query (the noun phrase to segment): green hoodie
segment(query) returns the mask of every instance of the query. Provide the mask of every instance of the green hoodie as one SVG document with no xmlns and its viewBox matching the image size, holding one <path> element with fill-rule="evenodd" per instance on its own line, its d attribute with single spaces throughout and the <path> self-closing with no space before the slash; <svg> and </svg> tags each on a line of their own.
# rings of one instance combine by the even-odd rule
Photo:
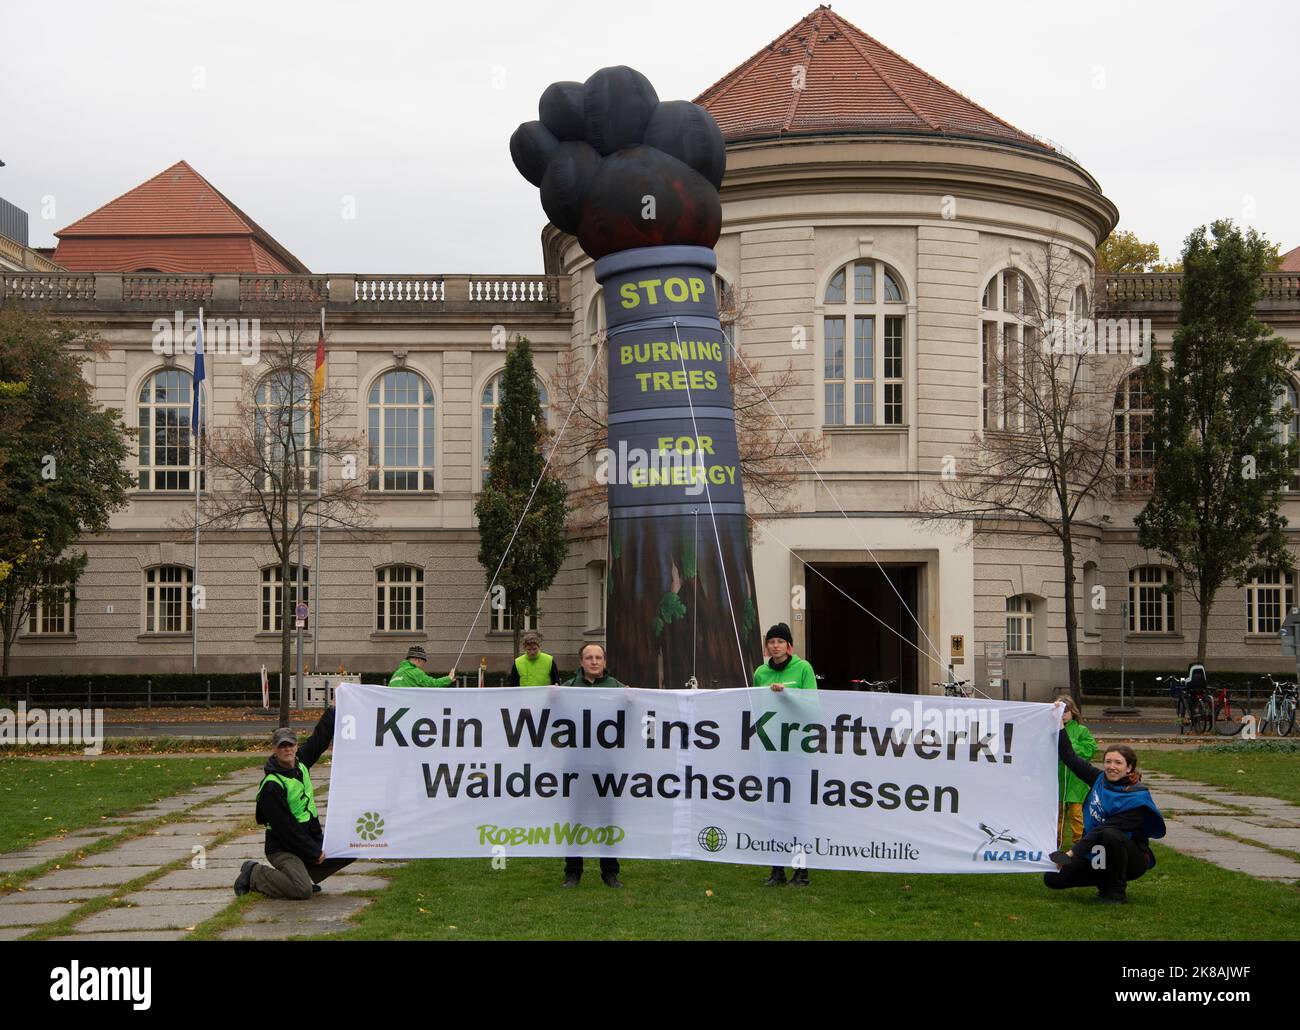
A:
<svg viewBox="0 0 1300 1030">
<path fill-rule="evenodd" d="M 396 669 L 387 686 L 404 688 L 409 687 L 447 687 L 452 686 L 453 682 L 450 676 L 435 678 L 430 676 L 408 660 L 403 660 Z"/>
<path fill-rule="evenodd" d="M 1097 743 L 1089 729 L 1076 719 L 1072 719 L 1063 726 L 1076 754 L 1085 761 L 1090 760 L 1097 752 Z M 1083 803 L 1088 797 L 1090 786 L 1068 769 L 1064 764 L 1059 763 L 1059 789 L 1063 797 L 1063 803 Z"/>
<path fill-rule="evenodd" d="M 775 683 L 780 683 L 786 688 L 817 690 L 814 671 L 810 663 L 790 653 L 788 662 L 779 670 L 773 667 L 770 660 L 755 669 L 753 677 L 753 686 L 757 687 L 770 686 Z"/>
</svg>

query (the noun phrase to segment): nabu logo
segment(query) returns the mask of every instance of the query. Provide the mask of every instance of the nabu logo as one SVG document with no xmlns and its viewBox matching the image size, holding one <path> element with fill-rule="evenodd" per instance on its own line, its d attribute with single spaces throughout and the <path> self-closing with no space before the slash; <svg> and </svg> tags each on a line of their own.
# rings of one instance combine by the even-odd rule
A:
<svg viewBox="0 0 1300 1030">
<path fill-rule="evenodd" d="M 708 853 L 718 853 L 726 847 L 728 839 L 726 833 L 718 826 L 709 826 L 700 831 L 697 839 L 700 847 Z"/>
<path fill-rule="evenodd" d="M 377 840 L 384 833 L 384 820 L 378 813 L 366 812 L 356 820 L 356 831 L 362 840 L 369 841 Z"/>
<path fill-rule="evenodd" d="M 1042 860 L 1042 852 L 1019 849 L 989 850 L 990 846 L 999 843 L 1021 843 L 1018 838 L 1010 834 L 1010 828 L 998 830 L 980 822 L 980 830 L 986 835 L 986 839 L 975 849 L 972 859 L 988 862 L 1006 861 L 1011 862 L 1032 861 L 1036 862 Z"/>
</svg>

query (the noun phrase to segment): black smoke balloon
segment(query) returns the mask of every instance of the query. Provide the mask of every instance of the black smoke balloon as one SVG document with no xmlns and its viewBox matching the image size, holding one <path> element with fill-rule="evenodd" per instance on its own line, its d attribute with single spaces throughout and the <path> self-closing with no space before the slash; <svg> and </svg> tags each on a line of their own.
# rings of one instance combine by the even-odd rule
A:
<svg viewBox="0 0 1300 1030">
<path fill-rule="evenodd" d="M 601 164 L 600 155 L 586 142 L 564 142 L 557 145 L 542 181 L 540 195 L 544 210 L 554 223 L 565 231 L 576 234 L 583 215 L 583 204 Z"/>
<path fill-rule="evenodd" d="M 557 139 L 563 141 L 577 141 L 585 139 L 584 83 L 564 81 L 551 84 L 543 93 L 539 103 L 539 113 L 541 120 Z"/>
<path fill-rule="evenodd" d="M 607 156 L 620 149 L 641 144 L 645 129 L 659 100 L 653 87 L 643 74 L 625 66 L 600 69 L 585 81 L 583 91 L 586 139 L 603 155 Z"/>
<path fill-rule="evenodd" d="M 709 113 L 686 101 L 660 102 L 649 80 L 631 68 L 620 66 L 598 70 L 583 83 L 557 82 L 545 89 L 539 104 L 540 121 L 523 123 L 510 139 L 511 158 L 522 175 L 540 188 L 543 208 L 556 227 L 578 237 L 583 249 L 594 258 L 637 247 L 674 244 L 713 247 L 720 235 L 721 209 L 718 191 L 725 168 L 725 148 L 721 131 Z"/>
<path fill-rule="evenodd" d="M 693 168 L 716 188 L 720 188 L 725 169 L 726 155 L 721 132 L 711 114 L 695 104 L 685 101 L 668 101 L 657 104 L 644 134 L 644 143 L 671 155 Z"/>
<path fill-rule="evenodd" d="M 531 184 L 540 187 L 549 164 L 558 145 L 558 141 L 551 131 L 540 120 L 520 124 L 510 139 L 510 153 L 516 167 Z"/>
</svg>

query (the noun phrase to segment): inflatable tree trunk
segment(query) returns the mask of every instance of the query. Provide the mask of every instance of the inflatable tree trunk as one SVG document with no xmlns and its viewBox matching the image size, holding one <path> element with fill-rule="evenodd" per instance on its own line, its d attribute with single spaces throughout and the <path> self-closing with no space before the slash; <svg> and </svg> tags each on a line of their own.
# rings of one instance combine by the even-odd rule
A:
<svg viewBox="0 0 1300 1030">
<path fill-rule="evenodd" d="M 620 66 L 599 70 L 584 82 L 555 82 L 541 95 L 538 120 L 521 124 L 510 140 L 511 157 L 522 175 L 539 188 L 542 206 L 557 228 L 574 235 L 595 264 L 607 314 L 609 371 L 609 546 L 607 618 L 608 661 L 620 678 L 636 686 L 743 686 L 761 658 L 755 588 L 728 370 L 729 347 L 720 327 L 712 278 L 721 223 L 720 187 L 727 159 L 721 131 L 707 111 L 686 101 L 660 102 L 649 80 L 631 68 Z"/>
<path fill-rule="evenodd" d="M 608 651 L 624 678 L 641 686 L 745 686 L 760 657 L 756 595 L 728 369 L 729 345 L 721 330 L 713 284 L 714 254 L 702 247 L 665 246 L 629 250 L 601 258 L 595 267 L 606 309 L 609 368 L 609 548 L 607 616 Z"/>
</svg>

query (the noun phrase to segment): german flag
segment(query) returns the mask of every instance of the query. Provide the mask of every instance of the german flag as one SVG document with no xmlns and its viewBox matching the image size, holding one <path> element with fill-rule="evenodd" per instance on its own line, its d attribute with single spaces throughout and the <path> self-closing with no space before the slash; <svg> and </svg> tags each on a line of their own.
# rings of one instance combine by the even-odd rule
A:
<svg viewBox="0 0 1300 1030">
<path fill-rule="evenodd" d="M 320 431 L 320 403 L 325 387 L 326 378 L 325 361 L 324 310 L 322 308 L 321 317 L 321 326 L 317 344 L 311 401 L 311 409 L 313 429 L 318 440 Z"/>
</svg>

